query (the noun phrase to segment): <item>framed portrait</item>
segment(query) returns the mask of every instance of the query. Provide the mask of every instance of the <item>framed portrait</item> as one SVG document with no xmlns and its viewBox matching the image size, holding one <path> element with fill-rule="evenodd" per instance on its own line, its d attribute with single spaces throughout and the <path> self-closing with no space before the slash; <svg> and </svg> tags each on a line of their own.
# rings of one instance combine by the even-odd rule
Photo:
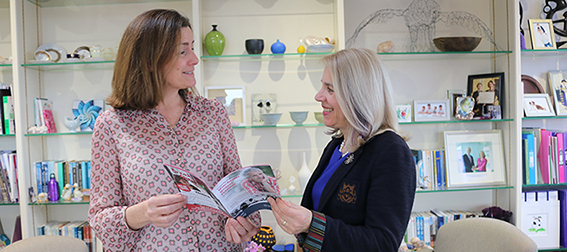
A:
<svg viewBox="0 0 567 252">
<path fill-rule="evenodd" d="M 470 96 L 474 99 L 475 103 L 473 110 L 475 119 L 493 119 L 488 106 L 500 106 L 499 111 L 504 111 L 503 105 L 504 103 L 502 94 L 505 86 L 503 71 L 498 73 L 494 73 L 471 75 L 468 76 L 467 96 Z"/>
<path fill-rule="evenodd" d="M 441 100 L 414 100 L 414 119 L 417 123 L 417 121 L 445 121 L 450 119 L 449 100 L 447 99 L 443 99 Z"/>
<path fill-rule="evenodd" d="M 411 104 L 405 104 L 403 105 L 396 105 L 398 122 L 411 122 L 411 117 L 412 113 Z"/>
<path fill-rule="evenodd" d="M 552 94 L 555 107 L 555 111 L 558 116 L 563 115 L 567 115 L 567 72 L 559 71 L 551 71 L 548 73 L 549 77 L 549 84 L 550 88 L 549 89 L 551 94 Z"/>
<path fill-rule="evenodd" d="M 524 112 L 526 117 L 550 116 L 554 116 L 556 115 L 554 111 L 548 94 L 524 94 L 523 103 Z"/>
<path fill-rule="evenodd" d="M 506 169 L 504 164 L 502 130 L 481 130 L 479 131 L 444 131 L 444 139 L 446 158 L 447 188 L 491 186 L 506 184 Z"/>
<path fill-rule="evenodd" d="M 242 126 L 246 125 L 245 100 L 246 96 L 244 86 L 226 86 L 222 87 L 212 86 L 205 86 L 205 97 L 211 99 L 215 99 L 219 101 L 224 105 L 229 117 L 232 126 Z"/>
<path fill-rule="evenodd" d="M 451 114 L 454 118 L 457 114 L 457 104 L 456 102 L 458 97 L 464 97 L 467 95 L 467 91 L 464 89 L 460 90 L 447 90 L 447 99 L 449 99 L 450 103 L 450 108 L 452 108 L 452 112 Z"/>
<path fill-rule="evenodd" d="M 551 19 L 529 19 L 529 26 L 531 42 L 533 50 L 550 49 L 556 49 L 556 45 L 555 41 L 553 24 Z"/>
</svg>

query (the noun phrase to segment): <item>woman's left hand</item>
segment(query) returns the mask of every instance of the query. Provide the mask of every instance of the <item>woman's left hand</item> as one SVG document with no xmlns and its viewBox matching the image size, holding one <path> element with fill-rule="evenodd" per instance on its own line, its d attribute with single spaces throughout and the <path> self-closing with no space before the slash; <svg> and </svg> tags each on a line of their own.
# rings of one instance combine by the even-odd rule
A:
<svg viewBox="0 0 567 252">
<path fill-rule="evenodd" d="M 311 224 L 312 216 L 312 211 L 304 207 L 286 201 L 280 198 L 276 199 L 269 197 L 268 200 L 270 204 L 274 215 L 278 224 L 286 233 L 293 234 L 297 234 L 305 232 L 308 232 L 309 228 Z"/>
<path fill-rule="evenodd" d="M 250 241 L 253 236 L 258 232 L 257 226 L 252 223 L 249 219 L 240 216 L 235 219 L 229 218 L 225 226 L 225 233 L 226 237 L 229 242 L 238 243 Z"/>
</svg>

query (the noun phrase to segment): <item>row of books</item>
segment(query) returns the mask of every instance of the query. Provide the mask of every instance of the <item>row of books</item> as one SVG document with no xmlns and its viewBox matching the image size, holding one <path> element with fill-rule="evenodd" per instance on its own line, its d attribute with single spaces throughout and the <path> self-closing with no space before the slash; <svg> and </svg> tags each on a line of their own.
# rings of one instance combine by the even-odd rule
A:
<svg viewBox="0 0 567 252">
<path fill-rule="evenodd" d="M 18 183 L 17 171 L 16 152 L 15 150 L 2 150 L 0 153 L 0 203 L 12 203 L 19 202 Z"/>
<path fill-rule="evenodd" d="M 0 134 L 15 134 L 14 106 L 12 92 L 11 84 L 6 84 L 0 83 Z"/>
<path fill-rule="evenodd" d="M 408 244 L 414 238 L 418 238 L 426 244 L 433 247 L 436 235 L 439 228 L 446 223 L 460 219 L 476 217 L 480 217 L 484 215 L 479 211 L 447 210 L 430 210 L 432 211 L 414 212 L 411 214 L 407 229 L 403 240 Z"/>
<path fill-rule="evenodd" d="M 83 240 L 87 245 L 90 251 L 96 251 L 96 236 L 92 233 L 92 228 L 88 222 L 89 221 L 55 221 L 42 225 L 37 228 L 37 235 L 56 235 L 63 236 L 72 237 Z"/>
<path fill-rule="evenodd" d="M 523 183 L 527 185 L 544 184 L 551 184 L 566 183 L 567 167 L 565 163 L 566 158 L 565 147 L 567 147 L 567 132 L 558 131 L 540 128 L 524 128 L 522 132 L 522 165 Z"/>
<path fill-rule="evenodd" d="M 59 191 L 59 196 L 62 193 L 64 186 L 68 184 L 71 185 L 77 184 L 79 189 L 90 189 L 90 184 L 91 160 L 72 160 L 68 161 L 60 160 L 46 160 L 35 162 L 35 179 L 34 192 L 41 193 L 48 193 L 48 183 L 50 179 L 50 175 L 54 174 L 58 183 Z"/>
<path fill-rule="evenodd" d="M 440 190 L 446 188 L 446 174 L 445 157 L 445 153 L 444 149 L 438 149 L 436 150 L 411 150 L 414 157 L 415 162 L 416 166 L 417 186 L 417 190 Z"/>
</svg>

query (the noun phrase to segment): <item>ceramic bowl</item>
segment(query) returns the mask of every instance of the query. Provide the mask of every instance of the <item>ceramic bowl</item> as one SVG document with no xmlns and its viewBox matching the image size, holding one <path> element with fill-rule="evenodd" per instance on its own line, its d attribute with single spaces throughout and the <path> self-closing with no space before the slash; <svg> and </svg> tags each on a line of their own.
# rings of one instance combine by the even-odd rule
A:
<svg viewBox="0 0 567 252">
<path fill-rule="evenodd" d="M 297 125 L 301 125 L 306 120 L 308 115 L 308 111 L 289 111 L 291 118 Z"/>
<path fill-rule="evenodd" d="M 264 48 L 264 40 L 262 39 L 248 39 L 246 40 L 245 41 L 245 47 L 248 54 L 260 54 L 263 52 Z"/>
<path fill-rule="evenodd" d="M 261 114 L 260 115 L 263 122 L 264 120 L 264 125 L 276 125 L 280 119 L 282 114 L 283 113 L 263 113 Z"/>
<path fill-rule="evenodd" d="M 330 52 L 334 50 L 335 49 L 335 45 L 331 44 L 320 44 L 316 45 L 310 45 L 307 47 L 307 51 L 310 52 L 314 53 L 323 52 Z"/>
<path fill-rule="evenodd" d="M 472 51 L 478 46 L 481 41 L 482 37 L 438 37 L 433 40 L 434 44 L 439 50 L 444 52 L 461 51 Z"/>
<path fill-rule="evenodd" d="M 324 115 L 323 117 L 322 112 L 314 112 L 315 119 L 320 123 L 324 123 Z"/>
</svg>

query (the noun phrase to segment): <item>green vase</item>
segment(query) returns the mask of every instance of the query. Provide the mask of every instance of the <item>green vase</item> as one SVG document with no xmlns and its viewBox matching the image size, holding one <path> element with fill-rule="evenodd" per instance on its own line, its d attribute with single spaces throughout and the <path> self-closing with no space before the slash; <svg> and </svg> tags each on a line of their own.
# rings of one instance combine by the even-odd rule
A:
<svg viewBox="0 0 567 252">
<path fill-rule="evenodd" d="M 223 34 L 215 28 L 218 26 L 214 23 L 213 26 L 212 24 L 213 30 L 206 34 L 204 41 L 205 47 L 205 48 L 208 54 L 212 56 L 216 56 L 221 55 L 224 49 L 225 45 L 225 38 Z"/>
</svg>

